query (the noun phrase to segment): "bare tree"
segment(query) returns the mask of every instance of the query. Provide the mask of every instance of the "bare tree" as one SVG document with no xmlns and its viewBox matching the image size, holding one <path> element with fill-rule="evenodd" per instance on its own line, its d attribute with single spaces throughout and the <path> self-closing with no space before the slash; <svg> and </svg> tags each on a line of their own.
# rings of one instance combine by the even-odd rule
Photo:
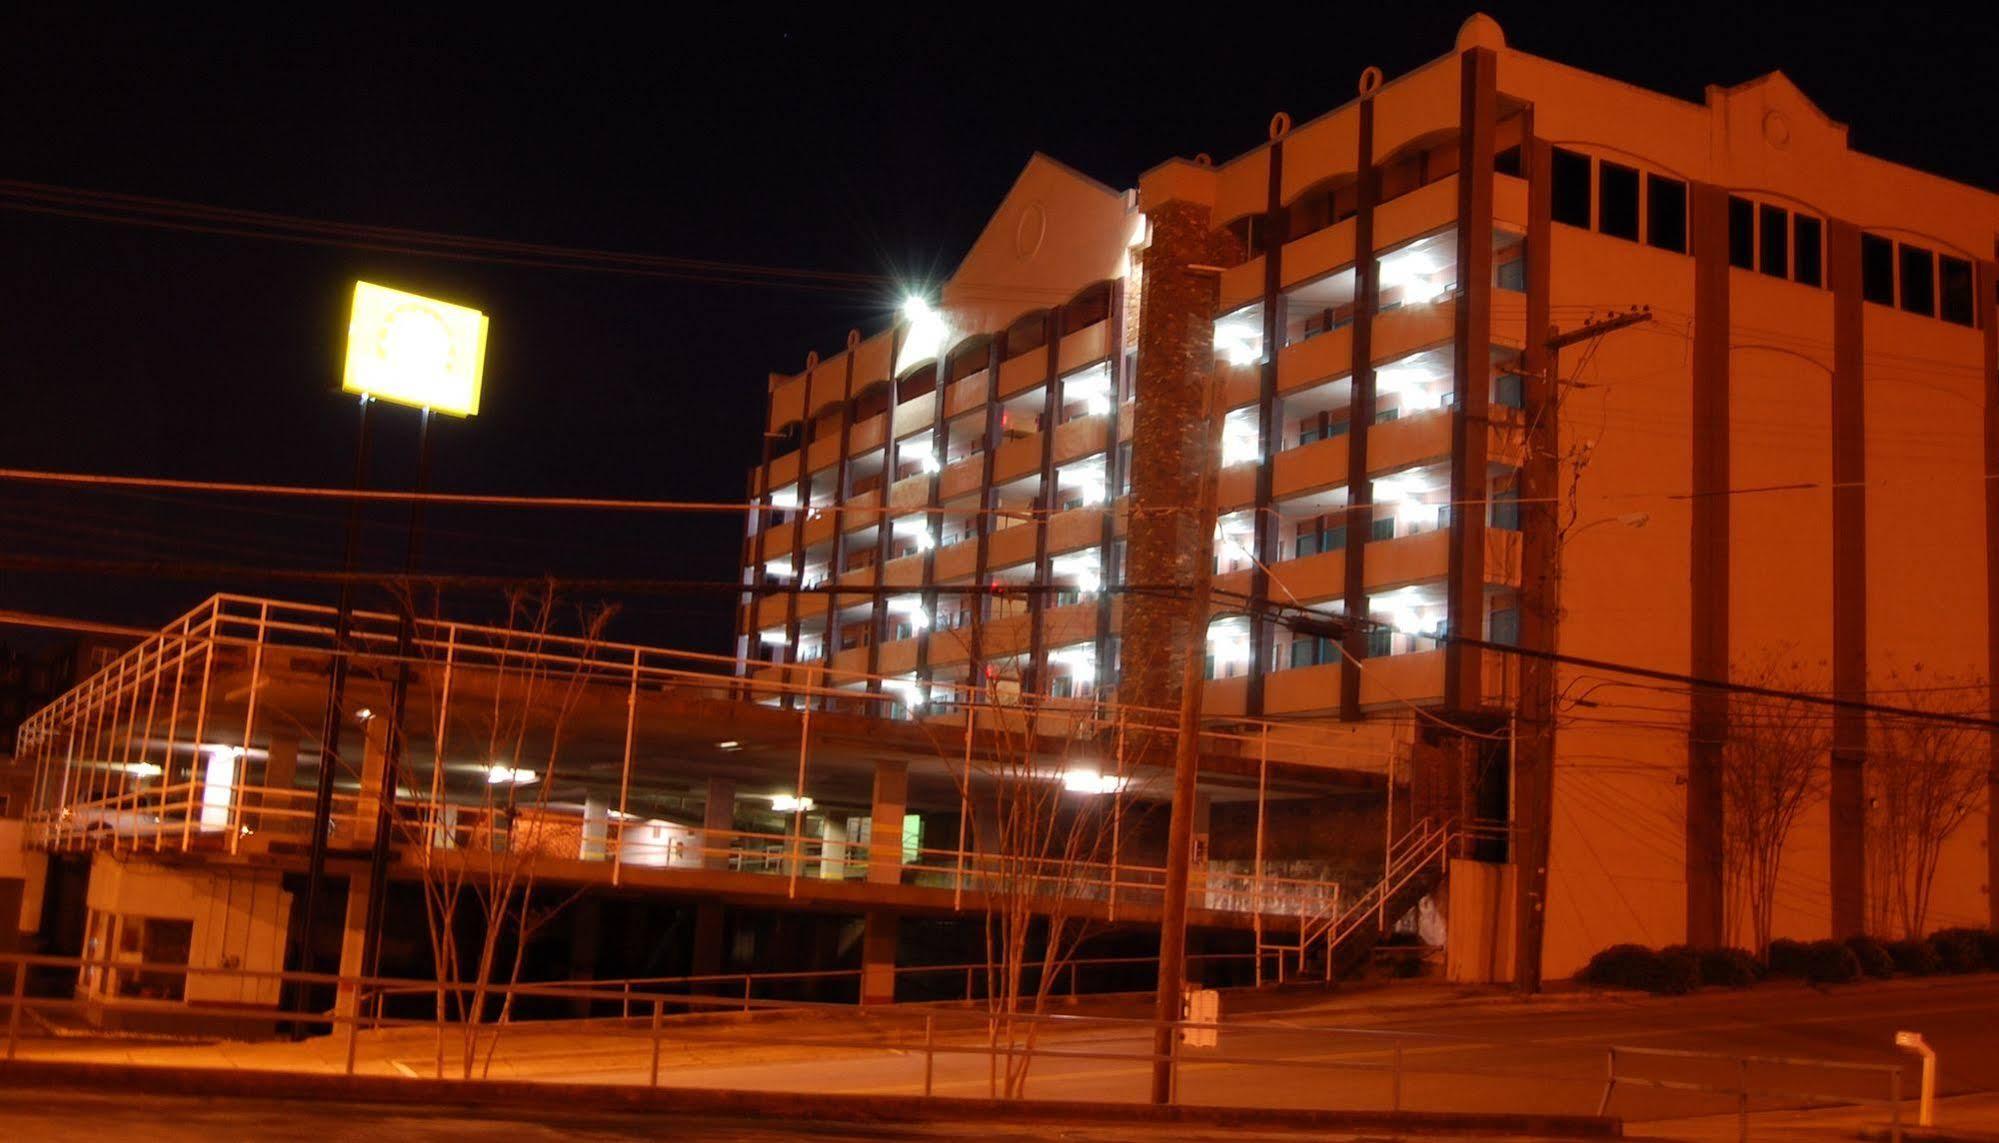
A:
<svg viewBox="0 0 1999 1143">
<path fill-rule="evenodd" d="M 1023 1098 L 1053 987 L 1072 966 L 1079 947 L 1101 928 L 1094 905 L 1108 912 L 1120 892 L 1128 900 L 1141 891 L 1119 873 L 1122 846 L 1145 816 L 1138 797 L 1147 783 L 1139 758 L 1155 735 L 1126 732 L 1122 717 L 1090 702 L 1023 698 L 1019 678 L 995 675 L 965 703 L 966 736 L 954 743 L 933 725 L 933 738 L 959 794 L 973 852 L 964 883 L 983 899 L 986 972 L 986 1029 L 990 1053 L 989 1087 L 995 1098 Z M 973 616 L 969 645 L 981 646 L 983 619 Z"/>
<path fill-rule="evenodd" d="M 1897 924 L 1904 937 L 1920 937 L 1925 929 L 1940 858 L 1945 843 L 1981 803 L 1988 780 L 1990 745 L 1986 732 L 1974 726 L 1922 716 L 1883 716 L 1874 721 L 1875 744 L 1868 769 L 1872 919 L 1880 932 Z M 1926 672 L 1918 663 L 1907 678 L 1892 672 L 1886 701 L 1932 715 L 1980 715 L 1987 687 L 1983 678 Z"/>
<path fill-rule="evenodd" d="M 473 656 L 461 647 L 418 644 L 425 656 L 444 668 L 423 675 L 436 716 L 426 812 L 403 821 L 404 841 L 418 858 L 436 980 L 437 1064 L 441 1075 L 454 1018 L 459 1036 L 458 1065 L 464 1079 L 489 1072 L 501 1032 L 514 1013 L 510 990 L 494 1010 L 493 990 L 518 984 L 526 950 L 539 931 L 577 895 L 537 907 L 536 888 L 539 861 L 546 855 L 575 857 L 582 837 L 580 820 L 550 811 L 550 792 L 559 778 L 569 719 L 588 682 L 588 657 L 611 613 L 607 608 L 580 611 L 581 641 L 566 641 L 559 655 L 545 654 L 560 611 L 552 588 L 536 593 L 514 592 L 507 600 L 507 626 Z M 449 800 L 446 755 L 474 758 L 487 768 L 471 804 Z M 469 915 L 471 941 L 462 940 Z"/>
<path fill-rule="evenodd" d="M 1728 731 L 1721 752 L 1725 831 L 1725 869 L 1732 903 L 1728 916 L 1731 929 L 1745 913 L 1757 956 L 1765 955 L 1771 941 L 1778 881 L 1784 849 L 1799 816 L 1825 796 L 1830 745 L 1829 722 L 1810 704 L 1736 692 L 1729 699 Z M 1736 663 L 1731 674 L 1750 685 L 1796 692 L 1823 692 L 1823 682 L 1787 651 L 1779 649 L 1747 663 Z"/>
</svg>

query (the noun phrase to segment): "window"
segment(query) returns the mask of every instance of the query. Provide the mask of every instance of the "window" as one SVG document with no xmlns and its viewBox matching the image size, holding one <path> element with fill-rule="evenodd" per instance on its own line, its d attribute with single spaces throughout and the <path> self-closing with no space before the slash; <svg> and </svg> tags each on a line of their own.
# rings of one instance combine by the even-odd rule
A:
<svg viewBox="0 0 1999 1143">
<path fill-rule="evenodd" d="M 1801 214 L 1793 216 L 1793 278 L 1801 284 L 1817 287 L 1823 284 L 1822 263 L 1822 224 L 1819 219 Z"/>
<path fill-rule="evenodd" d="M 1384 541 L 1393 539 L 1395 535 L 1393 515 L 1373 518 L 1370 536 L 1371 540 L 1378 541 Z"/>
<path fill-rule="evenodd" d="M 1935 276 L 1934 255 L 1926 249 L 1904 245 L 1900 250 L 1901 309 L 1926 316 L 1933 316 L 1935 312 Z"/>
<path fill-rule="evenodd" d="M 1591 200 L 1590 161 L 1589 156 L 1560 148 L 1554 148 L 1551 157 L 1551 213 L 1554 221 L 1587 229 L 1591 224 Z"/>
<path fill-rule="evenodd" d="M 1639 236 L 1639 172 L 1633 168 L 1603 160 L 1599 165 L 1599 220 L 1598 229 L 1606 235 L 1636 241 Z"/>
<path fill-rule="evenodd" d="M 1520 145 L 1516 144 L 1495 153 L 1494 159 L 1494 169 L 1496 173 L 1517 177 L 1522 177 L 1522 151 Z"/>
<path fill-rule="evenodd" d="M 1393 628 L 1386 626 L 1376 626 L 1369 629 L 1367 652 L 1368 657 L 1382 657 L 1392 653 Z"/>
<path fill-rule="evenodd" d="M 1939 261 L 1941 292 L 1941 316 L 1944 320 L 1967 326 L 1975 325 L 1975 310 L 1972 268 L 1969 262 L 1946 255 L 1940 255 Z"/>
<path fill-rule="evenodd" d="M 1491 510 L 1491 526 L 1496 529 L 1516 531 L 1520 530 L 1520 515 L 1519 492 L 1517 488 L 1501 490 L 1495 493 Z"/>
<path fill-rule="evenodd" d="M 1865 301 L 1892 306 L 1895 302 L 1894 281 L 1894 256 L 1893 243 L 1887 238 L 1863 233 L 1861 241 L 1862 293 Z"/>
<path fill-rule="evenodd" d="M 1379 424 L 1390 422 L 1399 419 L 1399 408 L 1377 409 L 1374 423 Z"/>
<path fill-rule="evenodd" d="M 1491 642 L 1507 645 L 1519 645 L 1519 612 L 1512 608 L 1495 609 L 1491 614 L 1489 638 Z"/>
<path fill-rule="evenodd" d="M 1305 558 L 1319 553 L 1320 535 L 1316 532 L 1301 532 L 1295 542 L 1295 558 Z"/>
<path fill-rule="evenodd" d="M 1524 408 L 1523 380 L 1519 374 L 1507 372 L 1498 374 L 1494 381 L 1494 403 L 1509 408 L 1520 409 Z"/>
<path fill-rule="evenodd" d="M 1686 184 L 1682 181 L 1647 173 L 1647 243 L 1653 247 L 1679 253 L 1686 253 L 1687 224 L 1686 220 L 1687 200 Z"/>
<path fill-rule="evenodd" d="M 1759 270 L 1766 275 L 1787 279 L 1790 274 L 1788 245 L 1789 237 L 1788 212 L 1782 208 L 1762 203 L 1759 207 Z"/>
<path fill-rule="evenodd" d="M 1499 289 L 1523 293 L 1526 289 L 1526 259 L 1524 255 L 1499 263 L 1496 269 L 1496 284 Z"/>
<path fill-rule="evenodd" d="M 1755 206 L 1750 201 L 1731 196 L 1728 200 L 1728 225 L 1729 259 L 1732 266 L 1744 269 L 1754 269 L 1755 242 L 1754 235 Z"/>
</svg>

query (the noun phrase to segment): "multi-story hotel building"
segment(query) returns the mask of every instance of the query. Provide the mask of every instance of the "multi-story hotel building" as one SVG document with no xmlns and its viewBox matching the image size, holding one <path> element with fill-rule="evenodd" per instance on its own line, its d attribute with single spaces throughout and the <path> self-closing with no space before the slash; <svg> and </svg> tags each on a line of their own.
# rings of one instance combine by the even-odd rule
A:
<svg viewBox="0 0 1999 1143">
<path fill-rule="evenodd" d="M 1725 865 L 1731 691 L 1683 680 L 1738 681 L 1775 655 L 1833 697 L 1824 795 L 1807 808 L 1784 854 L 1777 935 L 1826 936 L 1884 927 L 1891 911 L 1869 809 L 1875 769 L 1892 764 L 1859 702 L 1941 693 L 1978 718 L 1999 713 L 1999 507 L 1994 265 L 1999 196 L 1854 151 L 1842 127 L 1778 72 L 1688 103 L 1511 49 L 1490 18 L 1472 18 L 1449 54 L 1388 83 L 1370 68 L 1355 99 L 1307 123 L 1276 115 L 1265 146 L 1224 161 L 1172 158 L 1122 192 L 1036 155 L 951 278 L 888 329 L 771 380 L 765 452 L 753 475 L 739 657 L 749 675 L 811 674 L 830 686 L 903 694 L 905 715 L 931 718 L 973 689 L 1170 706 L 1178 700 L 1186 587 L 1213 560 L 1204 716 L 1295 720 L 1471 759 L 1471 811 L 1513 825 L 1495 905 L 1551 975 L 1611 943 L 1744 940 Z M 1928 924 L 1989 923 L 1995 864 L 1990 797 L 1944 843 Z M 1211 542 L 1197 522 L 1211 389 L 1222 421 L 1218 527 Z M 1369 621 L 1299 627 L 1280 611 Z M 1638 666 L 1665 677 L 1637 678 L 1578 660 Z"/>
</svg>

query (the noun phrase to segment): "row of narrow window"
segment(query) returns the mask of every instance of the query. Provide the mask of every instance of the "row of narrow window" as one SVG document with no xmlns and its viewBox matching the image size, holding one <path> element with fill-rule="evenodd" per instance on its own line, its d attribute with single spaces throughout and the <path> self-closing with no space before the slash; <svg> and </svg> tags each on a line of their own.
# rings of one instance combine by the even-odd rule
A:
<svg viewBox="0 0 1999 1143">
<path fill-rule="evenodd" d="M 1551 149 L 1551 214 L 1554 221 L 1681 254 L 1688 253 L 1688 188 L 1681 180 L 1561 148 Z M 1867 232 L 1860 237 L 1863 300 L 1967 326 L 1975 325 L 1975 296 L 1971 262 Z M 1731 266 L 1817 288 L 1826 286 L 1824 220 L 1773 204 L 1730 195 L 1727 204 L 1728 254 Z"/>
</svg>

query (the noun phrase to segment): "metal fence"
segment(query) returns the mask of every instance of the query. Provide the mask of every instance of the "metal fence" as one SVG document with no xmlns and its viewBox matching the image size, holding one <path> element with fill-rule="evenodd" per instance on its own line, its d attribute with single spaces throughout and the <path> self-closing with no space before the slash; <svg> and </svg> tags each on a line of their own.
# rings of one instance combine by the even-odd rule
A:
<svg viewBox="0 0 1999 1143">
<path fill-rule="evenodd" d="M 1605 1116 L 1620 1088 L 1670 1092 L 1672 1117 L 1734 1109 L 1747 1140 L 1753 1100 L 1880 1105 L 1892 1138 L 1900 1140 L 1900 1068 L 1892 1065 L 1643 1048 L 1544 1044 L 1256 1018 L 1176 1022 L 1168 1054 L 1154 1054 L 1152 1020 L 1048 1011 L 1002 1014 L 983 1004 L 857 1006 L 772 1000 L 752 995 L 757 986 L 790 974 L 615 981 L 477 985 L 123 963 L 118 968 L 167 975 L 232 977 L 338 991 L 334 1009 L 301 1016 L 246 1006 L 171 1006 L 182 1028 L 223 1027 L 223 1036 L 259 1021 L 273 1033 L 316 1034 L 303 1044 L 277 1039 L 258 1058 L 245 1055 L 256 1045 L 233 1044 L 230 1066 L 282 1071 L 474 1080 L 485 1077 L 494 1054 L 514 1080 L 760 1090 L 872 1090 L 931 1096 L 957 1091 L 987 1095 L 1006 1062 L 1032 1064 L 1020 1095 L 1039 1099 L 1083 1081 L 1096 1099 L 1144 1101 L 1155 1061 L 1171 1065 L 1174 1102 L 1190 1106 L 1304 1106 L 1349 1110 L 1509 1112 Z M 41 1059 L 52 1041 L 44 1028 L 63 1019 L 84 1027 L 93 1005 L 74 996 L 29 993 L 29 970 L 61 982 L 112 962 L 65 957 L 0 955 L 0 972 L 8 972 L 5 1058 Z M 586 1014 L 569 1018 L 480 1023 L 470 1051 L 464 1019 L 475 994 L 493 1011 L 518 1011 L 526 1000 L 556 1002 Z M 185 1068 L 202 1066 L 209 1046 L 183 1042 L 117 1047 L 124 1062 Z M 568 1073 L 524 1075 L 506 1049 L 518 1043 L 521 1059 L 573 1060 Z M 428 997 L 434 1014 L 416 1017 L 387 1014 L 382 999 L 393 996 Z M 731 1075 L 716 1076 L 712 1061 L 720 1047 L 755 1050 Z M 70 1044 L 52 1054 L 70 1060 L 90 1058 L 89 1047 Z M 932 966 L 907 972 L 980 972 L 985 966 Z M 790 1050 L 791 1059 L 772 1062 L 772 1049 Z"/>
</svg>

